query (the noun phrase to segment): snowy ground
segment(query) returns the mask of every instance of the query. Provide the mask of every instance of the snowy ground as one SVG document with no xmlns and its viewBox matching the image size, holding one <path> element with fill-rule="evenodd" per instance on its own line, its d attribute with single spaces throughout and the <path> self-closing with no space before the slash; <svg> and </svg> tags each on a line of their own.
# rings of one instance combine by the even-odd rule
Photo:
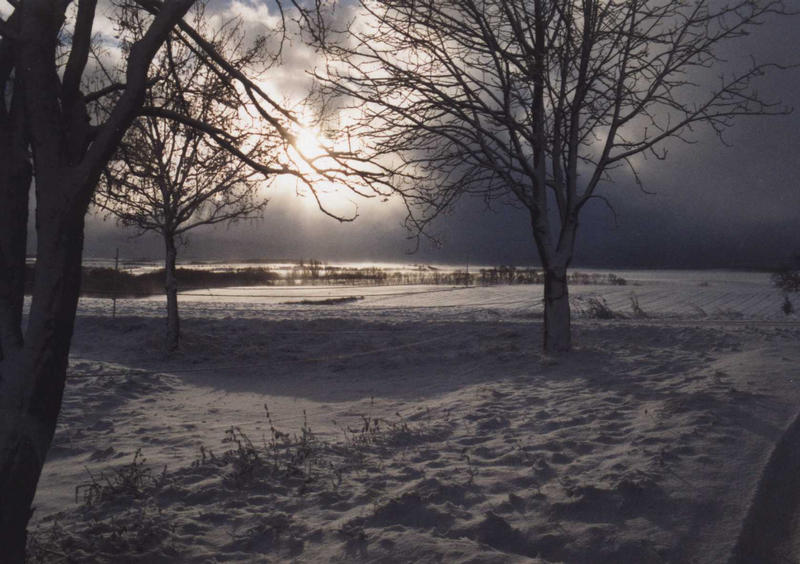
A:
<svg viewBox="0 0 800 564">
<path fill-rule="evenodd" d="M 574 286 L 576 352 L 560 359 L 541 355 L 541 286 L 503 286 L 484 288 L 406 287 L 233 288 L 182 294 L 184 342 L 180 353 L 168 356 L 161 347 L 163 299 L 119 300 L 114 320 L 108 300 L 82 298 L 61 422 L 40 485 L 33 522 L 32 554 L 44 561 L 173 562 L 261 561 L 490 562 L 725 562 L 730 554 L 770 451 L 794 417 L 800 398 L 800 319 L 781 311 L 782 298 L 763 274 L 651 272 L 624 286 Z M 606 320 L 588 318 L 592 298 L 603 298 L 616 317 Z M 332 305 L 297 305 L 297 301 L 363 296 L 360 300 Z M 632 294 L 642 310 L 634 313 Z"/>
</svg>

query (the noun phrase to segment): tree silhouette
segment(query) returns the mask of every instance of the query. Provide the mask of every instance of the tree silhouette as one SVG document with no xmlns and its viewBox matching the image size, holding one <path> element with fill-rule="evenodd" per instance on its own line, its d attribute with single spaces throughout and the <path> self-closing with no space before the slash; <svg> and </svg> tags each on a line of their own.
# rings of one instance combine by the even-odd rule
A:
<svg viewBox="0 0 800 564">
<path fill-rule="evenodd" d="M 161 235 L 165 249 L 165 288 L 167 299 L 167 349 L 178 349 L 180 333 L 177 293 L 176 263 L 178 247 L 187 232 L 197 227 L 259 216 L 267 201 L 258 191 L 267 179 L 230 151 L 221 149 L 204 131 L 177 121 L 151 116 L 143 116 L 136 119 L 122 140 L 116 155 L 106 169 L 95 197 L 95 204 L 118 218 L 122 224 L 144 232 L 151 231 Z M 168 38 L 164 49 L 158 53 L 150 69 L 154 79 L 146 94 L 145 104 L 192 118 L 218 130 L 236 131 L 240 115 L 237 94 L 228 89 L 224 77 L 205 64 L 186 44 Z M 241 52 L 244 40 L 240 22 L 231 22 L 212 32 L 204 22 L 205 10 L 202 4 L 196 4 L 191 14 L 192 26 L 209 39 L 229 63 L 240 69 L 251 67 L 259 56 L 262 45 L 258 42 Z M 266 139 L 244 131 L 227 141 L 250 159 L 265 162 L 277 159 L 275 155 L 265 155 Z M 143 33 L 141 21 L 132 16 L 125 19 L 137 38 Z"/>
<path fill-rule="evenodd" d="M 67 364 L 79 297 L 85 217 L 99 180 L 132 123 L 140 116 L 155 116 L 191 126 L 265 176 L 288 175 L 307 186 L 315 196 L 318 181 L 340 183 L 364 195 L 385 189 L 384 170 L 370 165 L 343 145 L 325 146 L 312 155 L 264 163 L 238 143 L 239 135 L 167 106 L 144 106 L 153 77 L 148 74 L 152 61 L 169 37 L 188 46 L 220 79 L 267 132 L 273 146 L 297 150 L 300 123 L 295 113 L 271 97 L 259 83 L 219 52 L 215 45 L 183 19 L 194 0 L 128 0 L 121 3 L 142 18 L 144 34 L 130 41 L 123 63 L 125 71 L 118 78 L 110 74 L 99 85 L 90 63 L 98 0 L 55 2 L 48 0 L 11 1 L 12 13 L 0 22 L 0 80 L 4 95 L 0 100 L 0 338 L 0 544 L 3 562 L 24 562 L 27 527 L 36 488 L 54 434 L 66 382 Z M 27 247 L 27 211 L 33 177 L 36 191 L 36 260 L 30 310 L 23 330 L 23 285 Z"/>
<path fill-rule="evenodd" d="M 362 137 L 376 159 L 394 158 L 394 183 L 415 196 L 416 214 L 410 225 L 417 230 L 461 197 L 470 194 L 523 206 L 529 213 L 534 241 L 545 273 L 544 304 L 544 349 L 564 352 L 572 347 L 567 270 L 573 257 L 580 213 L 591 199 L 604 200 L 601 188 L 623 167 L 639 182 L 637 168 L 646 153 L 658 159 L 667 158 L 666 141 L 689 140 L 694 127 L 705 124 L 721 136 L 738 116 L 786 113 L 786 108 L 764 102 L 753 88 L 754 80 L 776 65 L 755 63 L 735 73 L 710 77 L 720 67 L 720 48 L 741 38 L 770 16 L 788 13 L 783 0 L 666 0 L 364 0 L 353 25 L 337 34 L 315 32 L 314 19 L 309 19 L 311 32 L 333 57 L 326 72 L 319 75 L 352 115 L 359 115 L 349 133 Z"/>
</svg>

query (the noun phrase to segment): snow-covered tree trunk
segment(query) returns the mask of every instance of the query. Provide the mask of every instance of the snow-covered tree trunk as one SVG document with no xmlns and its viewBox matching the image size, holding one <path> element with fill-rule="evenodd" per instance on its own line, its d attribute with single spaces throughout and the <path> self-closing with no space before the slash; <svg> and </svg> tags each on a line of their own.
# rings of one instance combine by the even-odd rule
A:
<svg viewBox="0 0 800 564">
<path fill-rule="evenodd" d="M 177 349 L 179 345 L 180 333 L 180 327 L 177 294 L 178 287 L 176 275 L 176 264 L 177 252 L 174 240 L 174 235 L 168 233 L 164 233 L 165 249 L 166 249 L 165 260 L 165 288 L 167 300 L 167 350 L 172 351 Z"/>
</svg>

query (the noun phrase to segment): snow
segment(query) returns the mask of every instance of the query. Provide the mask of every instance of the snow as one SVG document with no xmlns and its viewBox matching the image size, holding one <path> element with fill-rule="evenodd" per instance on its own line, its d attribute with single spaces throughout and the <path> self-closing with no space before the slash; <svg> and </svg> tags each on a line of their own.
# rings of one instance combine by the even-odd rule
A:
<svg viewBox="0 0 800 564">
<path fill-rule="evenodd" d="M 555 562 L 723 562 L 730 556 L 770 451 L 794 417 L 799 398 L 800 322 L 780 310 L 783 299 L 763 273 L 656 272 L 624 273 L 627 286 L 572 286 L 575 352 L 559 358 L 541 354 L 541 286 L 468 287 L 401 286 L 228 288 L 188 292 L 180 296 L 184 336 L 180 353 L 169 355 L 162 349 L 164 298 L 118 300 L 115 320 L 108 299 L 81 299 L 62 415 L 38 490 L 32 532 L 39 547 L 86 562 L 342 561 Z M 153 479 L 141 488 L 106 488 L 107 499 L 84 504 L 90 472 L 98 484 L 132 462 L 139 448 Z M 590 298 L 602 298 L 618 316 L 609 320 L 590 319 L 585 312 Z M 293 301 L 362 296 L 361 300 L 335 305 L 298 305 Z M 253 442 L 259 461 L 249 457 L 241 432 Z M 635 316 L 630 297 L 634 294 L 644 315 Z"/>
</svg>

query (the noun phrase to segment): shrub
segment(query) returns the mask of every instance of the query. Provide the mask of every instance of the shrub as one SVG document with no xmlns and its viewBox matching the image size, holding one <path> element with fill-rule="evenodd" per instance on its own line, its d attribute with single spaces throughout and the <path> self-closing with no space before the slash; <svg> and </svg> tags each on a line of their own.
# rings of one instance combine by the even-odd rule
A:
<svg viewBox="0 0 800 564">
<path fill-rule="evenodd" d="M 612 319 L 616 317 L 615 313 L 608 305 L 605 299 L 600 297 L 591 297 L 587 299 L 585 311 L 587 317 L 595 319 Z"/>
<path fill-rule="evenodd" d="M 800 292 L 800 270 L 796 269 L 785 268 L 772 274 L 772 281 L 774 286 L 785 292 Z"/>
<path fill-rule="evenodd" d="M 166 465 L 159 476 L 155 476 L 150 468 L 145 466 L 146 460 L 142 455 L 141 449 L 137 449 L 132 462 L 114 470 L 109 474 L 101 473 L 98 477 L 88 471 L 91 480 L 76 486 L 75 491 L 76 502 L 80 501 L 81 495 L 85 505 L 92 506 L 100 502 L 119 499 L 141 498 L 163 485 L 167 470 Z"/>
<path fill-rule="evenodd" d="M 782 310 L 785 315 L 790 315 L 794 312 L 794 308 L 793 304 L 786 293 L 784 296 L 784 301 L 782 305 Z"/>
<path fill-rule="evenodd" d="M 230 465 L 230 469 L 225 476 L 225 481 L 237 490 L 265 481 L 282 482 L 286 484 L 299 484 L 301 492 L 322 473 L 328 472 L 330 465 L 322 458 L 329 446 L 319 441 L 309 426 L 304 411 L 304 422 L 298 434 L 291 435 L 275 428 L 268 409 L 265 404 L 266 419 L 269 426 L 269 435 L 264 437 L 263 444 L 256 446 L 239 426 L 233 426 L 226 431 L 223 443 L 231 446 L 220 456 L 216 456 L 210 451 L 201 447 L 201 458 L 195 462 L 193 466 L 212 465 L 220 467 Z"/>
</svg>

